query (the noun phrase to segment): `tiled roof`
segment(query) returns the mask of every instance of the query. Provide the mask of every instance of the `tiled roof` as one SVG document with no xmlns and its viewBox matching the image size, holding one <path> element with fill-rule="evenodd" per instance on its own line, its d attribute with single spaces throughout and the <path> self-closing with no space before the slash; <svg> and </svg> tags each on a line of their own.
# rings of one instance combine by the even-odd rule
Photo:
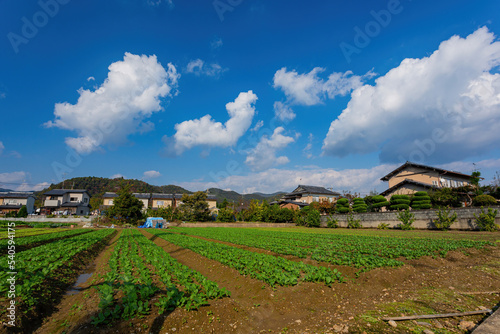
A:
<svg viewBox="0 0 500 334">
<path fill-rule="evenodd" d="M 105 194 L 104 192 L 103 198 L 115 198 L 119 196 L 116 193 L 112 192 L 106 192 Z"/>
<path fill-rule="evenodd" d="M 151 198 L 154 199 L 173 199 L 174 197 L 174 195 L 172 194 L 156 193 L 152 193 Z"/>
<path fill-rule="evenodd" d="M 31 192 L 0 192 L 0 198 L 20 198 L 25 199 L 30 197 L 34 197 L 34 194 Z"/>
<path fill-rule="evenodd" d="M 384 196 L 395 190 L 400 188 L 404 185 L 407 184 L 411 184 L 421 186 L 428 189 L 439 189 L 439 187 L 432 185 L 416 181 L 410 179 L 406 179 L 393 186 L 381 193 L 379 194 L 383 196 Z"/>
<path fill-rule="evenodd" d="M 392 177 L 401 171 L 408 167 L 415 167 L 429 170 L 430 171 L 435 171 L 439 173 L 440 174 L 446 174 L 456 176 L 463 178 L 470 178 L 471 176 L 469 175 L 457 172 L 429 166 L 415 163 L 406 161 L 407 162 L 399 167 L 392 171 L 388 174 L 381 178 L 382 181 L 387 181 Z"/>
<path fill-rule="evenodd" d="M 133 193 L 133 196 L 139 199 L 148 199 L 152 196 L 148 193 Z"/>
<path fill-rule="evenodd" d="M 83 189 L 54 189 L 44 193 L 44 195 L 51 195 L 58 196 L 63 195 L 67 193 L 87 193 L 88 195 L 88 191 Z"/>
<path fill-rule="evenodd" d="M 323 187 L 315 186 L 303 185 L 299 185 L 295 190 L 288 194 L 286 195 L 301 194 L 308 194 L 329 195 L 338 196 L 341 194 L 337 192 L 334 192 Z"/>
</svg>

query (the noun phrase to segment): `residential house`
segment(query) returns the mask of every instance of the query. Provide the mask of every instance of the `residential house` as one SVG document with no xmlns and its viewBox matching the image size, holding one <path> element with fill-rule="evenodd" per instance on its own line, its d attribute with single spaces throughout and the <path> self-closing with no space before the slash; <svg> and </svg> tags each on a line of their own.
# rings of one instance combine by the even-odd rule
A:
<svg viewBox="0 0 500 334">
<path fill-rule="evenodd" d="M 323 187 L 315 186 L 304 185 L 300 185 L 290 193 L 284 195 L 281 200 L 291 202 L 297 202 L 309 204 L 313 202 L 320 202 L 327 201 L 331 203 L 335 203 L 340 196 L 340 193 L 329 190 Z"/>
<path fill-rule="evenodd" d="M 427 191 L 446 187 L 449 188 L 465 186 L 470 184 L 471 175 L 429 166 L 408 162 L 402 165 L 380 179 L 383 181 L 387 181 L 389 188 L 380 194 L 389 200 L 392 195 L 399 194 L 409 195 L 419 191 Z"/>
<path fill-rule="evenodd" d="M 118 196 L 116 193 L 112 192 L 106 192 L 103 196 L 103 201 L 102 208 L 105 209 L 110 207 L 114 205 L 114 201 Z"/>
<path fill-rule="evenodd" d="M 53 189 L 43 194 L 44 199 L 42 211 L 47 214 L 57 214 L 80 215 L 89 215 L 90 209 L 90 195 L 87 190 L 79 189 Z"/>
<path fill-rule="evenodd" d="M 133 193 L 133 196 L 140 200 L 143 204 L 143 210 L 145 210 L 149 208 L 150 207 L 149 203 L 151 196 L 151 194 L 149 193 Z"/>
<path fill-rule="evenodd" d="M 0 192 L 0 214 L 5 214 L 13 212 L 18 212 L 22 206 L 26 206 L 28 214 L 33 214 L 35 209 L 34 210 L 35 197 L 32 192 Z"/>
<path fill-rule="evenodd" d="M 173 194 L 153 193 L 151 195 L 151 208 L 155 210 L 159 208 L 174 207 L 175 207 L 175 199 Z"/>
<path fill-rule="evenodd" d="M 209 209 L 211 212 L 218 211 L 217 204 L 217 200 L 216 195 L 212 195 L 208 194 L 207 196 L 207 200 L 209 207 Z"/>
</svg>

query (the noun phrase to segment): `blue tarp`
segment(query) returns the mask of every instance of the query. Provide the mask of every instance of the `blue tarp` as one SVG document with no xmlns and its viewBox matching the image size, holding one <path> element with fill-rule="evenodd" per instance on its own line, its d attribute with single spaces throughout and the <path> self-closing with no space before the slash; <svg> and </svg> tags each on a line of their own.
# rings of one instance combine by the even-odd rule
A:
<svg viewBox="0 0 500 334">
<path fill-rule="evenodd" d="M 139 226 L 139 228 L 163 228 L 163 226 L 167 224 L 163 218 L 159 217 L 148 217 L 144 225 Z"/>
</svg>

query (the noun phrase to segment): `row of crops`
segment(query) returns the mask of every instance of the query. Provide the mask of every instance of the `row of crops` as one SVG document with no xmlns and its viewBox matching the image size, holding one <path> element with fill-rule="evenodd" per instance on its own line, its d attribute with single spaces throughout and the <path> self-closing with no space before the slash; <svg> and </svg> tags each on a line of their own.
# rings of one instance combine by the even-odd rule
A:
<svg viewBox="0 0 500 334">
<path fill-rule="evenodd" d="M 157 305 L 160 314 L 178 307 L 183 307 L 190 310 L 206 304 L 211 300 L 229 296 L 229 292 L 208 279 L 199 273 L 179 263 L 161 248 L 144 236 L 137 230 L 124 230 L 119 238 L 109 261 L 109 271 L 103 276 L 104 282 L 98 285 L 98 292 L 100 297 L 99 314 L 93 319 L 93 324 L 97 325 L 108 322 L 114 319 L 125 319 L 150 313 L 151 307 L 149 302 L 155 294 L 159 296 Z"/>
<path fill-rule="evenodd" d="M 159 230 L 149 230 L 149 232 L 169 242 L 184 248 L 189 249 L 201 255 L 235 269 L 241 274 L 263 281 L 271 286 L 280 285 L 296 285 L 299 281 L 320 282 L 330 285 L 335 281 L 343 282 L 343 278 L 340 272 L 323 267 L 309 265 L 302 262 L 291 261 L 284 258 L 249 251 L 234 247 L 170 232 Z"/>
<path fill-rule="evenodd" d="M 99 230 L 77 235 L 73 237 L 59 240 L 15 254 L 15 257 L 9 255 L 0 258 L 0 294 L 5 296 L 10 287 L 8 278 L 12 277 L 12 272 L 16 272 L 15 278 L 16 282 L 15 287 L 15 293 L 22 305 L 29 309 L 40 303 L 45 298 L 51 294 L 51 283 L 60 283 L 67 279 L 67 271 L 64 275 L 58 270 L 71 268 L 76 256 L 81 253 L 91 249 L 101 242 L 108 238 L 115 231 L 111 230 Z"/>
<path fill-rule="evenodd" d="M 46 234 L 63 231 L 65 231 L 68 229 L 59 228 L 55 229 L 37 228 L 26 228 L 24 229 L 15 229 L 15 234 L 16 238 L 25 237 L 35 235 Z M 0 231 L 0 239 L 4 239 L 8 237 L 8 229 L 6 228 L 2 231 Z"/>
<path fill-rule="evenodd" d="M 251 229 L 225 228 L 175 228 L 174 231 L 184 234 L 193 235 L 267 250 L 284 255 L 292 255 L 301 258 L 309 258 L 323 262 L 360 268 L 364 271 L 379 267 L 394 267 L 404 265 L 402 261 L 397 260 L 398 258 L 415 259 L 425 256 L 446 256 L 448 251 L 459 249 L 475 248 L 479 249 L 492 244 L 486 241 L 456 240 L 446 239 L 405 238 L 372 236 L 323 234 L 315 234 L 295 232 L 282 232 Z"/>
<path fill-rule="evenodd" d="M 41 231 L 37 234 L 21 237 L 16 232 L 15 245 L 21 249 L 17 248 L 17 252 L 24 248 L 29 247 L 43 243 L 50 242 L 57 239 L 70 237 L 90 232 L 90 230 L 86 229 L 79 229 L 69 230 L 66 229 L 58 231 L 50 231 L 53 233 L 45 233 L 45 231 Z M 10 238 L 8 239 L 0 239 L 0 251 L 7 249 L 9 242 Z M 3 252 L 0 256 L 7 254 L 7 252 Z"/>
</svg>

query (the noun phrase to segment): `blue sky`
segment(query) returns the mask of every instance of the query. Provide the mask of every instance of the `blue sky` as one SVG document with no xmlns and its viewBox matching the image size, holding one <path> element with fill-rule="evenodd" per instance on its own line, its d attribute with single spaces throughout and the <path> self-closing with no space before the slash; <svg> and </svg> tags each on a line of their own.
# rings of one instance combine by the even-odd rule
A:
<svg viewBox="0 0 500 334">
<path fill-rule="evenodd" d="M 194 1 L 136 0 L 92 1 L 61 0 L 21 1 L 4 0 L 0 4 L 0 126 L 0 187 L 22 190 L 38 189 L 75 176 L 123 177 L 141 179 L 153 184 L 176 184 L 193 191 L 214 187 L 248 193 L 292 190 L 298 184 L 310 184 L 365 194 L 372 190 L 382 191 L 388 186 L 378 179 L 406 160 L 470 173 L 475 165 L 489 181 L 500 168 L 499 132 L 500 118 L 500 30 L 498 1 L 312 1 L 261 1 L 239 0 Z"/>
</svg>

